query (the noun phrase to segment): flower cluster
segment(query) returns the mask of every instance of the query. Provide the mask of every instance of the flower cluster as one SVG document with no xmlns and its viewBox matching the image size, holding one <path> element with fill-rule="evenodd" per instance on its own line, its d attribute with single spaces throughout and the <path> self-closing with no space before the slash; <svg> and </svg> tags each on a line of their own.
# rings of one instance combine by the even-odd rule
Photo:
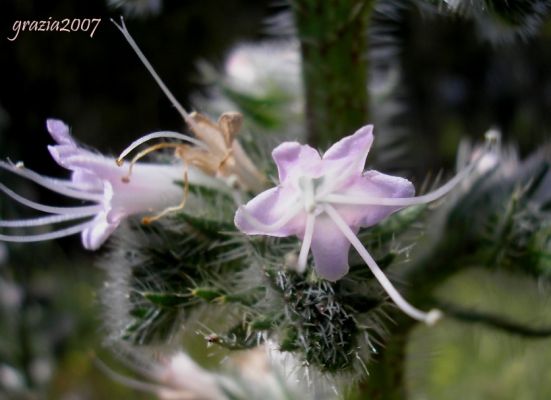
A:
<svg viewBox="0 0 551 400">
<path fill-rule="evenodd" d="M 395 288 L 357 237 L 359 229 L 372 226 L 403 207 L 431 202 L 446 194 L 472 170 L 473 163 L 436 191 L 415 198 L 413 184 L 408 180 L 374 171 L 364 171 L 366 158 L 373 141 L 372 126 L 368 125 L 336 143 L 322 156 L 312 147 L 294 142 L 284 142 L 274 149 L 272 155 L 278 169 L 280 185 L 262 192 L 236 211 L 235 226 L 247 235 L 265 235 L 277 237 L 297 236 L 302 242 L 296 269 L 301 273 L 307 266 L 310 249 L 318 276 L 331 281 L 339 280 L 348 273 L 348 253 L 352 245 L 396 304 L 409 316 L 432 324 L 441 316 L 438 310 L 425 313 L 410 305 Z M 130 146 L 123 154 L 127 153 L 138 145 L 153 137 L 174 137 L 193 142 L 201 146 L 178 145 L 176 153 L 182 162 L 174 164 L 146 164 L 136 162 L 136 158 L 129 164 L 120 162 L 79 147 L 70 135 L 68 126 L 58 120 L 47 120 L 47 129 L 57 144 L 48 147 L 51 155 L 58 164 L 72 172 L 71 179 L 63 180 L 42 176 L 22 166 L 1 162 L 1 167 L 31 180 L 55 192 L 90 203 L 84 206 L 54 207 L 36 203 L 17 194 L 0 183 L 0 189 L 19 203 L 51 215 L 24 220 L 0 220 L 0 227 L 11 228 L 33 227 L 82 220 L 86 221 L 51 232 L 32 235 L 0 235 L 0 240 L 22 242 L 46 240 L 81 233 L 84 247 L 91 250 L 99 248 L 125 217 L 132 215 L 172 210 L 184 196 L 183 186 L 190 184 L 224 190 L 224 183 L 214 176 L 239 170 L 239 160 L 246 160 L 241 166 L 243 172 L 236 175 L 244 188 L 258 188 L 258 176 L 248 158 L 230 158 L 224 151 L 233 141 L 231 136 L 239 127 L 228 113 L 216 124 L 198 114 L 194 114 L 195 128 L 203 137 L 205 143 L 177 133 L 161 132 L 147 135 Z M 208 165 L 209 156 L 215 160 Z M 232 161 L 226 169 L 225 162 Z M 248 187 L 247 178 L 253 183 Z M 127 169 L 132 171 L 131 180 Z"/>
<path fill-rule="evenodd" d="M 432 324 L 442 315 L 437 309 L 426 313 L 415 308 L 402 297 L 379 267 L 357 236 L 360 229 L 372 226 L 403 207 L 431 202 L 443 196 L 469 174 L 476 162 L 470 164 L 451 180 L 436 191 L 417 197 L 412 183 L 408 180 L 374 171 L 364 171 L 366 158 L 373 141 L 372 125 L 368 125 L 335 143 L 322 155 L 312 147 L 294 142 L 284 142 L 274 149 L 272 155 L 278 169 L 279 185 L 263 192 L 265 179 L 235 138 L 242 125 L 242 116 L 238 113 L 224 113 L 216 123 L 198 112 L 189 114 L 177 101 L 140 50 L 122 21 L 116 25 L 161 88 L 184 119 L 196 138 L 173 132 L 155 132 L 136 140 L 116 160 L 79 147 L 64 123 L 53 119 L 47 120 L 47 129 L 57 144 L 48 147 L 57 164 L 73 172 L 71 178 L 64 180 L 42 176 L 19 165 L 0 162 L 0 167 L 27 178 L 53 191 L 89 204 L 70 207 L 56 207 L 40 204 L 24 198 L 0 183 L 0 190 L 20 203 L 50 215 L 24 220 L 0 220 L 0 228 L 25 228 L 85 220 L 74 225 L 47 233 L 28 235 L 0 235 L 0 240 L 18 242 L 40 241 L 81 233 L 84 247 L 93 250 L 99 248 L 125 217 L 136 214 L 158 213 L 143 220 L 151 221 L 171 211 L 183 209 L 190 184 L 226 191 L 233 187 L 259 194 L 236 212 L 234 221 L 237 228 L 248 235 L 265 235 L 277 237 L 296 236 L 302 241 L 296 268 L 300 273 L 306 269 L 311 251 L 315 269 L 320 277 L 335 282 L 347 274 L 350 246 L 355 249 L 397 306 L 412 318 Z M 177 162 L 171 164 L 146 164 L 138 162 L 145 155 L 162 148 L 174 148 Z M 179 139 L 187 143 L 166 142 L 153 145 L 140 152 L 129 163 L 122 160 L 132 151 L 147 141 L 159 138 Z"/>
</svg>

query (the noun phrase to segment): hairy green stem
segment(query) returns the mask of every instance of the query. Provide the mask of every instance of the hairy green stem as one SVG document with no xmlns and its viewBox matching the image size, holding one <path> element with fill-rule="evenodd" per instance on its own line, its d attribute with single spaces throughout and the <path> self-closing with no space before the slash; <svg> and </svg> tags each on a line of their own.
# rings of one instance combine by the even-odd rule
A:
<svg viewBox="0 0 551 400">
<path fill-rule="evenodd" d="M 294 0 L 292 3 L 295 21 L 301 45 L 302 67 L 306 106 L 306 119 L 309 142 L 315 145 L 325 146 L 353 132 L 368 121 L 367 64 L 367 28 L 373 0 Z"/>
</svg>

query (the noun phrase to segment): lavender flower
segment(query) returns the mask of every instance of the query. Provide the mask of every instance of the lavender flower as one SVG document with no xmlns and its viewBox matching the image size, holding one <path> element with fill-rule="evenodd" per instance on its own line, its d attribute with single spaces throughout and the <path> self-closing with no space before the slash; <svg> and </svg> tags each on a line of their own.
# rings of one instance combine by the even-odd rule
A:
<svg viewBox="0 0 551 400">
<path fill-rule="evenodd" d="M 405 179 L 388 175 L 372 170 L 364 171 L 366 157 L 373 141 L 372 125 L 361 127 L 356 133 L 337 142 L 321 157 L 318 151 L 307 145 L 302 145 L 296 142 L 284 142 L 273 150 L 272 156 L 278 168 L 280 184 L 259 194 L 244 206 L 240 207 L 235 216 L 235 224 L 243 232 L 250 235 L 264 235 L 282 237 L 294 235 L 302 240 L 297 269 L 301 272 L 306 268 L 308 256 L 311 249 L 316 271 L 321 277 L 333 281 L 340 279 L 348 273 L 348 255 L 351 244 L 363 259 L 394 302 L 407 314 L 414 318 L 432 324 L 439 318 L 440 312 L 436 310 L 426 313 L 411 306 L 397 291 L 356 236 L 360 228 L 373 226 L 402 207 L 431 202 L 447 193 L 468 174 L 472 166 L 465 169 L 438 190 L 422 196 L 415 197 L 413 184 Z"/>
<path fill-rule="evenodd" d="M 181 202 L 184 195 L 184 188 L 177 182 L 185 182 L 219 189 L 222 183 L 191 166 L 183 167 L 181 163 L 173 164 L 156 164 L 134 163 L 131 178 L 128 177 L 129 163 L 123 163 L 122 168 L 118 166 L 114 159 L 79 147 L 69 133 L 69 127 L 60 120 L 50 119 L 46 122 L 47 129 L 57 144 L 47 147 L 57 164 L 73 172 L 70 179 L 58 179 L 43 176 L 18 164 L 14 165 L 0 161 L 0 167 L 30 180 L 55 192 L 74 199 L 87 201 L 89 205 L 69 207 L 55 207 L 36 203 L 21 196 L 0 183 L 0 190 L 18 202 L 30 208 L 50 214 L 46 216 L 23 220 L 0 220 L 0 227 L 9 228 L 35 227 L 86 219 L 72 226 L 46 233 L 30 235 L 10 235 L 0 234 L 0 240 L 14 242 L 29 242 L 47 240 L 81 233 L 83 246 L 90 250 L 98 249 L 126 217 L 136 214 L 157 212 L 165 210 Z M 160 132 L 155 135 L 191 140 L 187 136 L 172 132 Z"/>
</svg>

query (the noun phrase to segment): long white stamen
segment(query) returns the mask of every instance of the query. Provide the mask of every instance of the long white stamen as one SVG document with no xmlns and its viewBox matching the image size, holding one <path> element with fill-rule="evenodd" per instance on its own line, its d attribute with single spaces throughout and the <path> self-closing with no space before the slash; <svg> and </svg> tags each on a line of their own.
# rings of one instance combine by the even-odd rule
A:
<svg viewBox="0 0 551 400">
<path fill-rule="evenodd" d="M 408 206 L 420 204 L 425 204 L 434 201 L 448 193 L 471 172 L 471 168 L 465 168 L 443 186 L 430 193 L 420 196 L 405 198 L 391 198 L 364 196 L 359 196 L 336 194 L 329 194 L 318 200 L 324 202 L 340 204 L 365 205 L 392 206 Z"/>
<path fill-rule="evenodd" d="M 6 235 L 0 234 L 0 240 L 8 242 L 17 242 L 21 243 L 28 242 L 34 242 L 55 239 L 63 237 L 72 235 L 80 232 L 92 225 L 94 221 L 89 221 L 67 228 L 56 231 L 46 233 L 42 234 L 32 235 Z"/>
<path fill-rule="evenodd" d="M 27 199 L 21 196 L 5 186 L 0 182 L 0 191 L 1 191 L 16 201 L 30 208 L 40 211 L 56 214 L 65 214 L 94 213 L 98 212 L 102 209 L 102 205 L 95 205 L 75 207 L 58 207 L 43 205 Z"/>
<path fill-rule="evenodd" d="M 314 231 L 315 219 L 316 218 L 314 213 L 308 213 L 306 223 L 305 231 L 298 260 L 298 272 L 301 273 L 305 271 L 307 264 L 307 260 L 313 236 Z"/>
<path fill-rule="evenodd" d="M 85 217 L 89 217 L 95 214 L 96 212 L 92 212 L 77 214 L 53 215 L 22 220 L 0 220 L 0 227 L 25 227 L 40 226 L 74 220 L 81 219 Z"/>
<path fill-rule="evenodd" d="M 471 173 L 485 154 L 492 152 L 499 145 L 499 141 L 495 133 L 491 134 L 487 133 L 485 145 L 481 152 L 471 163 L 458 173 L 449 181 L 441 187 L 430 193 L 420 196 L 405 198 L 389 198 L 332 194 L 319 193 L 316 199 L 318 201 L 339 204 L 364 205 L 393 206 L 403 207 L 408 206 L 428 203 L 434 201 L 450 192 L 451 190 Z"/>
<path fill-rule="evenodd" d="M 112 18 L 111 21 L 121 32 L 140 60 L 144 65 L 167 97 L 183 118 L 190 126 L 194 126 L 195 123 L 189 114 L 177 100 L 154 69 L 126 28 L 123 17 L 121 17 L 119 26 Z"/>
<path fill-rule="evenodd" d="M 256 229 L 262 231 L 273 231 L 277 230 L 281 228 L 294 218 L 295 218 L 297 214 L 303 210 L 303 205 L 297 202 L 292 206 L 290 208 L 282 217 L 271 224 L 264 224 L 249 213 L 244 206 L 240 206 L 239 210 L 243 215 L 249 224 L 250 224 Z"/>
<path fill-rule="evenodd" d="M 156 139 L 163 138 L 176 139 L 184 141 L 191 143 L 208 150 L 206 144 L 199 140 L 194 138 L 187 135 L 176 132 L 170 131 L 160 131 L 158 132 L 151 133 L 141 137 L 133 142 L 126 148 L 121 153 L 117 159 L 118 162 L 123 159 L 131 152 L 136 148 L 141 145 L 151 140 Z"/>
<path fill-rule="evenodd" d="M 393 301 L 404 313 L 417 320 L 422 321 L 429 325 L 434 324 L 442 315 L 441 311 L 437 310 L 432 310 L 427 313 L 420 310 L 414 307 L 403 298 L 383 272 L 357 237 L 335 209 L 330 204 L 325 204 L 324 209 L 333 221 L 349 241 L 366 263 L 374 275 Z"/>
<path fill-rule="evenodd" d="M 44 175 L 40 175 L 41 177 L 52 184 L 68 188 L 73 190 L 80 191 L 82 186 L 81 184 L 77 183 L 74 182 L 68 179 L 62 179 Z M 100 189 L 94 191 L 97 193 L 101 193 L 103 191 Z M 90 189 L 86 191 L 90 192 Z"/>
<path fill-rule="evenodd" d="M 87 192 L 75 190 L 65 185 L 61 184 L 57 181 L 48 179 L 29 169 L 13 166 L 0 160 L 0 167 L 32 181 L 50 190 L 73 198 L 97 202 L 102 200 L 103 196 L 100 194 L 95 194 Z"/>
</svg>

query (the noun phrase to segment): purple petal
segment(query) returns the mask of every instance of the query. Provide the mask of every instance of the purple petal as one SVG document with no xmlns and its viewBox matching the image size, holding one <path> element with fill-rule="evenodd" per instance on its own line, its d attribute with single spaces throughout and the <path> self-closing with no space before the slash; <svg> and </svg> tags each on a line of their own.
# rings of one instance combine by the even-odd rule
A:
<svg viewBox="0 0 551 400">
<path fill-rule="evenodd" d="M 82 190 L 93 192 L 102 192 L 104 188 L 103 181 L 94 174 L 83 170 L 74 170 L 71 176 L 71 182 L 77 186 Z"/>
<path fill-rule="evenodd" d="M 330 281 L 336 281 L 346 275 L 349 269 L 348 260 L 348 255 L 350 247 L 350 243 L 331 219 L 326 216 L 319 216 L 315 222 L 314 234 L 312 240 L 311 249 L 314 257 L 315 267 L 317 272 L 321 277 Z"/>
<path fill-rule="evenodd" d="M 71 145 L 76 146 L 76 144 L 69 132 L 69 128 L 63 121 L 56 119 L 47 119 L 46 124 L 48 131 L 52 137 L 58 144 L 63 145 Z"/>
<path fill-rule="evenodd" d="M 275 148 L 272 153 L 272 156 L 278 168 L 279 180 L 281 182 L 285 182 L 289 176 L 300 172 L 300 174 L 309 174 L 316 171 L 319 173 L 319 166 L 321 158 L 318 151 L 307 145 L 302 145 L 297 142 L 284 142 Z"/>
<path fill-rule="evenodd" d="M 127 172 L 128 168 L 117 166 L 114 159 L 95 154 L 91 152 L 79 148 L 71 150 L 66 146 L 48 146 L 52 156 L 61 166 L 74 172 L 83 171 L 95 176 L 99 179 L 108 180 L 112 182 L 119 181 Z"/>
<path fill-rule="evenodd" d="M 82 242 L 84 247 L 88 250 L 97 250 L 108 238 L 118 226 L 118 223 L 114 224 L 107 222 L 105 213 L 100 213 L 95 217 L 91 226 L 82 231 L 81 236 Z"/>
<path fill-rule="evenodd" d="M 345 137 L 330 147 L 323 155 L 323 163 L 332 169 L 337 168 L 343 171 L 349 171 L 346 175 L 348 176 L 356 174 L 361 174 L 364 168 L 367 156 L 373 141 L 373 125 L 366 125 L 358 130 L 352 135 Z"/>
<path fill-rule="evenodd" d="M 64 168 L 71 169 L 67 164 L 67 159 L 81 153 L 85 153 L 87 151 L 82 150 L 75 146 L 63 144 L 64 145 L 51 145 L 47 146 L 48 150 L 54 161 Z"/>
<path fill-rule="evenodd" d="M 365 172 L 363 176 L 355 178 L 342 194 L 346 195 L 357 196 L 393 198 L 404 198 L 413 197 L 415 193 L 414 186 L 409 180 L 399 177 L 384 174 L 374 170 Z M 339 211 L 350 226 L 357 227 L 367 227 L 375 225 L 382 220 L 403 207 L 368 205 L 357 205 L 353 206 L 338 206 Z"/>
<path fill-rule="evenodd" d="M 297 216 L 281 227 L 274 230 L 261 228 L 250 222 L 245 213 L 262 224 L 267 225 L 277 223 L 277 221 L 289 214 L 296 200 L 296 196 L 291 188 L 274 187 L 261 193 L 251 200 L 243 207 L 238 209 L 235 216 L 234 222 L 238 229 L 247 234 L 252 235 L 266 235 L 280 237 L 285 237 L 290 235 L 303 233 L 305 228 L 305 217 L 304 212 L 300 212 Z"/>
</svg>

